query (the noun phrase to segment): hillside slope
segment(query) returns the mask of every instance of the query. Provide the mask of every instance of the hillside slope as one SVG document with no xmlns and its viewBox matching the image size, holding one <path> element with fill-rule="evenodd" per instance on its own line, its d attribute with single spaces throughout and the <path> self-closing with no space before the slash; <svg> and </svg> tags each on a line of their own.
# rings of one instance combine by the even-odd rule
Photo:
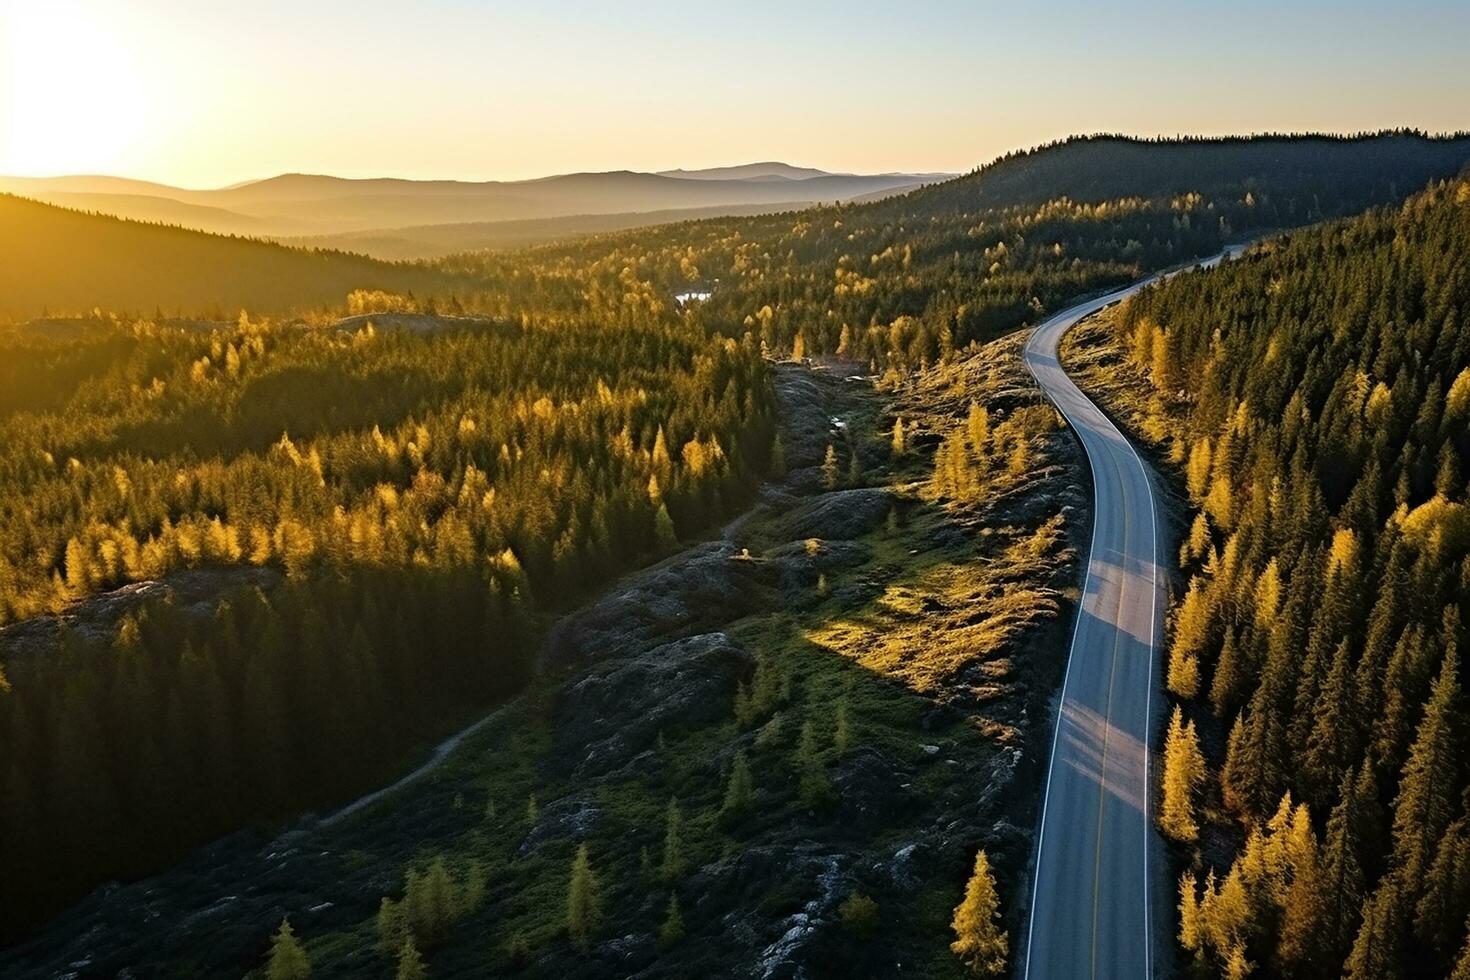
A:
<svg viewBox="0 0 1470 980">
<path fill-rule="evenodd" d="M 701 325 L 736 336 L 752 330 L 770 349 L 842 354 L 867 362 L 874 373 L 929 365 L 974 341 L 985 342 L 1061 307 L 1081 294 L 1117 286 L 1193 256 L 1216 254 L 1226 242 L 1401 200 L 1433 179 L 1452 176 L 1470 160 L 1470 137 L 1436 138 L 1393 132 L 1360 138 L 1264 137 L 1234 140 L 1139 141 L 1107 137 L 1079 139 L 999 161 L 973 174 L 880 203 L 813 208 L 801 213 L 720 219 L 595 237 L 536 250 L 535 259 L 558 277 L 562 268 L 598 268 L 609 259 L 608 278 L 632 263 L 667 295 L 689 290 L 691 283 L 717 286 L 690 313 Z M 490 289 L 519 289 L 519 255 L 452 257 L 442 265 L 483 279 Z"/>
<path fill-rule="evenodd" d="M 315 253 L 242 238 L 232 238 L 78 212 L 0 194 L 0 316 L 29 317 L 48 309 L 52 313 L 104 310 L 151 313 L 155 310 L 233 314 L 243 307 L 262 314 L 341 303 L 351 290 L 362 288 L 425 292 L 452 286 L 449 276 L 420 267 L 389 264 L 359 256 L 337 253 Z"/>
<path fill-rule="evenodd" d="M 1431 180 L 1453 174 L 1470 159 L 1470 133 L 1433 137 L 1408 130 L 1347 136 L 1312 134 L 1269 134 L 1247 137 L 1151 139 L 1111 135 L 1080 136 L 1005 156 L 959 179 L 927 187 L 889 203 L 884 214 L 907 214 L 1036 204 L 1061 198 L 1083 203 L 1193 193 L 1213 196 L 1225 189 L 1284 195 L 1292 199 L 1281 215 L 1293 224 L 1357 212 L 1380 201 L 1413 193 Z"/>
<path fill-rule="evenodd" d="M 1184 276 L 1137 296 L 1112 322 L 1121 388 L 1153 389 L 1132 417 L 1182 465 L 1195 520 L 1180 553 L 1185 597 L 1174 615 L 1168 687 L 1204 741 L 1209 776 L 1197 792 L 1165 779 L 1166 832 L 1180 840 L 1186 940 L 1206 976 L 1224 975 L 1237 950 L 1267 977 L 1464 975 L 1470 964 L 1466 925 L 1470 910 L 1470 770 L 1464 763 L 1463 657 L 1470 592 L 1470 183 L 1461 178 L 1414 197 L 1402 206 L 1267 242 L 1215 271 Z"/>
</svg>

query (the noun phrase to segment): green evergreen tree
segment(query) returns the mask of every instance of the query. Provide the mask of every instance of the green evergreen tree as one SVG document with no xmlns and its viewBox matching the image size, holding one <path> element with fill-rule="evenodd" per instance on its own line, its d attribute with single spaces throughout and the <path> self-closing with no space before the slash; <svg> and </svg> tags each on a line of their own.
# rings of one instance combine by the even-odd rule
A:
<svg viewBox="0 0 1470 980">
<path fill-rule="evenodd" d="M 1459 771 L 1456 710 L 1459 694 L 1456 657 L 1452 649 L 1444 660 L 1405 766 L 1394 808 L 1393 837 L 1395 865 L 1403 872 L 1405 882 L 1420 882 L 1431 860 L 1434 848 L 1453 818 L 1456 805 Z"/>
<path fill-rule="evenodd" d="M 850 746 L 851 738 L 851 730 L 849 722 L 849 702 L 845 696 L 838 701 L 836 708 L 836 718 L 834 728 L 833 743 L 835 749 L 839 755 L 845 754 Z"/>
<path fill-rule="evenodd" d="M 799 783 L 799 794 L 802 802 L 809 807 L 823 807 L 833 802 L 834 792 L 818 750 L 815 729 L 811 721 L 803 722 L 796 760 Z"/>
<path fill-rule="evenodd" d="M 829 491 L 837 488 L 840 471 L 834 446 L 830 442 L 826 448 L 823 462 L 821 466 L 822 480 L 823 487 Z"/>
<path fill-rule="evenodd" d="M 600 887 L 597 877 L 592 869 L 587 844 L 582 844 L 578 847 L 571 869 L 568 891 L 566 928 L 574 946 L 585 953 L 590 949 L 593 935 L 600 929 L 602 916 Z"/>
<path fill-rule="evenodd" d="M 399 951 L 395 976 L 395 980 L 426 980 L 427 974 L 421 955 L 414 942 L 413 937 L 408 937 Z"/>
<path fill-rule="evenodd" d="M 719 813 L 719 820 L 726 826 L 732 826 L 742 820 L 749 812 L 753 804 L 754 793 L 753 780 L 745 752 L 742 750 L 737 752 L 731 765 L 725 795 Z"/>
<path fill-rule="evenodd" d="M 666 882 L 673 882 L 682 876 L 687 867 L 682 838 L 682 814 L 675 799 L 671 799 L 666 810 L 666 820 L 660 871 L 660 877 Z"/>
<path fill-rule="evenodd" d="M 375 923 L 379 950 L 386 955 L 396 955 L 408 934 L 408 929 L 403 912 L 398 903 L 387 897 L 382 897 Z"/>
<path fill-rule="evenodd" d="M 1396 876 L 1388 875 L 1364 905 L 1362 923 L 1344 968 L 1343 980 L 1400 980 L 1403 976 L 1404 921 L 1403 898 Z"/>
<path fill-rule="evenodd" d="M 667 949 L 677 944 L 686 934 L 685 926 L 676 895 L 671 893 L 665 917 L 660 929 L 658 941 L 661 949 Z"/>
<path fill-rule="evenodd" d="M 310 961 L 304 948 L 296 937 L 287 919 L 283 918 L 279 928 L 272 940 L 266 971 L 269 980 L 305 980 L 311 973 Z"/>
</svg>

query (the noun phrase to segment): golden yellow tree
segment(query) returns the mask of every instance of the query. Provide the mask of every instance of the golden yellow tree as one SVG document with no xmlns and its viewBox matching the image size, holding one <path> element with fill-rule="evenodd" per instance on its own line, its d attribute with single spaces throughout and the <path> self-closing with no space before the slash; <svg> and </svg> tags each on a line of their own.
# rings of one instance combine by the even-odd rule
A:
<svg viewBox="0 0 1470 980">
<path fill-rule="evenodd" d="M 984 977 L 1001 976 L 1005 970 L 1008 953 L 1008 934 L 999 925 L 999 903 L 994 881 L 985 851 L 980 849 L 976 856 L 973 873 L 967 884 L 964 898 L 954 911 L 952 927 L 957 937 L 950 949 L 958 956 L 973 975 Z"/>
<path fill-rule="evenodd" d="M 1163 798 L 1158 820 L 1164 833 L 1177 841 L 1193 841 L 1199 835 L 1194 813 L 1194 793 L 1206 777 L 1206 766 L 1193 722 L 1184 723 L 1181 707 L 1176 707 L 1170 723 L 1166 740 L 1163 785 Z"/>
</svg>

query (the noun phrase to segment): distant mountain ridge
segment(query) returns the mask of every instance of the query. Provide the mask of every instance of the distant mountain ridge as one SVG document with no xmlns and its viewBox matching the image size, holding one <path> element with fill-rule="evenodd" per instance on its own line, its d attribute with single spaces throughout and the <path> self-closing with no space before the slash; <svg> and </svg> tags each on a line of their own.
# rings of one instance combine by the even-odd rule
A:
<svg viewBox="0 0 1470 980">
<path fill-rule="evenodd" d="M 921 174 L 841 174 L 771 162 L 693 171 L 574 173 L 517 181 L 417 180 L 401 178 L 346 178 L 316 174 L 290 173 L 216 189 L 194 190 L 150 182 L 96 175 L 43 178 L 0 178 L 0 191 L 68 207 L 91 210 L 131 219 L 162 222 L 214 233 L 273 237 L 328 236 L 447 224 L 511 221 L 693 209 L 796 205 L 870 198 L 928 183 L 949 175 Z"/>
</svg>

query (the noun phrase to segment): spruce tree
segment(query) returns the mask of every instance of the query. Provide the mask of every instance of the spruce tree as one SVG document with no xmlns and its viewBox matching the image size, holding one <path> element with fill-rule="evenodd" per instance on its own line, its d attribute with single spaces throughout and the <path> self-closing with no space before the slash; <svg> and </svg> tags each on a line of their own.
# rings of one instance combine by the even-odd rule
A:
<svg viewBox="0 0 1470 980">
<path fill-rule="evenodd" d="M 660 928 L 658 940 L 661 949 L 668 949 L 683 939 L 686 933 L 684 922 L 676 895 L 671 893 L 664 920 Z"/>
<path fill-rule="evenodd" d="M 387 897 L 382 897 L 375 923 L 379 950 L 386 955 L 396 955 L 408 933 L 404 915 L 400 905 Z"/>
<path fill-rule="evenodd" d="M 408 937 L 404 942 L 399 952 L 395 976 L 395 980 L 425 980 L 427 973 L 420 953 L 412 937 Z"/>
<path fill-rule="evenodd" d="M 600 926 L 602 916 L 600 890 L 597 878 L 591 867 L 588 847 L 585 843 L 578 846 L 571 869 L 568 890 L 566 928 L 574 946 L 584 952 L 590 950 L 592 937 Z"/>
<path fill-rule="evenodd" d="M 1185 871 L 1180 878 L 1178 888 L 1179 898 L 1178 905 L 1179 923 L 1178 940 L 1183 948 L 1194 953 L 1199 953 L 1202 947 L 1201 914 L 1198 896 L 1198 882 L 1194 872 Z"/>
<path fill-rule="evenodd" d="M 1403 881 L 1417 886 L 1428 867 L 1434 848 L 1453 817 L 1456 804 L 1459 770 L 1456 708 L 1459 695 L 1456 658 L 1453 648 L 1445 657 L 1405 766 L 1394 808 L 1393 829 L 1393 853 L 1396 866 L 1403 872 Z"/>
<path fill-rule="evenodd" d="M 676 799 L 671 799 L 666 810 L 666 818 L 660 875 L 665 882 L 673 882 L 682 876 L 687 865 L 682 838 L 682 815 Z"/>
<path fill-rule="evenodd" d="M 802 802 L 810 807 L 822 807 L 832 802 L 833 790 L 817 748 L 817 740 L 812 722 L 806 720 L 802 727 L 796 759 L 799 782 L 799 792 Z"/>
<path fill-rule="evenodd" d="M 983 977 L 999 977 L 1005 973 L 1008 954 L 1008 935 L 1000 924 L 999 901 L 986 853 L 981 849 L 976 856 L 973 872 L 966 886 L 964 897 L 954 911 L 951 927 L 956 936 L 950 947 L 972 975 Z"/>
<path fill-rule="evenodd" d="M 1361 926 L 1344 967 L 1343 980 L 1400 980 L 1403 976 L 1404 919 L 1403 898 L 1396 875 L 1386 875 L 1364 906 Z"/>
<path fill-rule="evenodd" d="M 1458 954 L 1448 980 L 1470 980 L 1470 924 L 1466 924 L 1467 937 Z"/>
<path fill-rule="evenodd" d="M 1435 853 L 1421 887 L 1422 894 L 1416 906 L 1413 924 L 1414 934 L 1419 941 L 1447 957 L 1458 948 L 1466 915 L 1470 910 L 1470 828 L 1465 817 L 1461 817 L 1452 824 L 1435 846 Z"/>
<path fill-rule="evenodd" d="M 655 540 L 656 548 L 661 551 L 666 551 L 675 547 L 678 543 L 678 538 L 672 518 L 665 503 L 660 502 L 654 518 Z"/>
<path fill-rule="evenodd" d="M 737 752 L 731 765 L 725 795 L 719 813 L 719 818 L 722 824 L 728 827 L 737 824 L 749 811 L 753 802 L 753 779 L 745 753 L 743 750 Z"/>
<path fill-rule="evenodd" d="M 272 940 L 267 966 L 267 977 L 271 980 L 305 980 L 311 973 L 310 961 L 303 946 L 295 936 L 288 920 L 283 918 L 278 930 Z"/>
<path fill-rule="evenodd" d="M 1319 957 L 1326 963 L 1341 963 L 1349 951 L 1358 926 L 1363 903 L 1367 896 L 1363 852 L 1372 824 L 1372 811 L 1377 805 L 1377 785 L 1371 766 L 1365 761 L 1355 773 L 1344 773 L 1340 790 L 1340 799 L 1329 816 L 1322 852 L 1321 892 L 1324 902 L 1321 919 L 1316 927 Z"/>
<path fill-rule="evenodd" d="M 1161 828 L 1167 836 L 1179 841 L 1193 841 L 1199 834 L 1194 812 L 1194 795 L 1198 786 L 1208 777 L 1194 722 L 1184 723 L 1181 707 L 1176 706 L 1166 735 L 1163 784 L 1162 789 L 1163 798 L 1158 819 Z"/>
<path fill-rule="evenodd" d="M 839 470 L 835 448 L 830 442 L 826 448 L 823 462 L 821 466 L 822 480 L 823 487 L 828 490 L 834 490 L 838 486 Z"/>
<path fill-rule="evenodd" d="M 850 746 L 851 736 L 849 717 L 848 699 L 844 696 L 837 704 L 833 740 L 834 747 L 839 755 L 846 753 Z"/>
</svg>

